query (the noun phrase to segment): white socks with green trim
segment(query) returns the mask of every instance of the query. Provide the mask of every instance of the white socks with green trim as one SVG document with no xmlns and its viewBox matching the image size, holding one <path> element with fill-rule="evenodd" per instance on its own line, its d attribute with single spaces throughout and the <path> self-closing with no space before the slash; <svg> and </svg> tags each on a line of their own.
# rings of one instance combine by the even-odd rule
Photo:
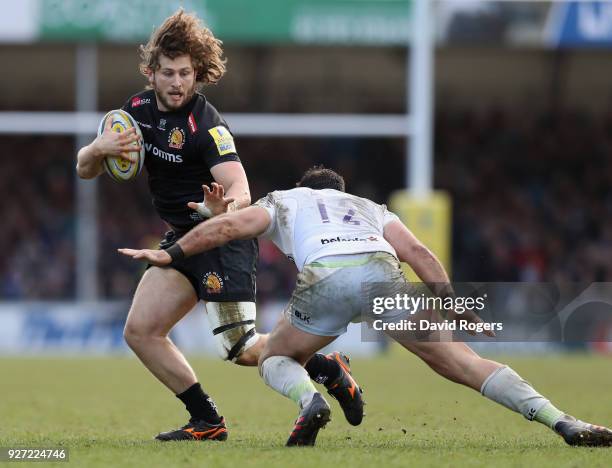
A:
<svg viewBox="0 0 612 468">
<path fill-rule="evenodd" d="M 261 366 L 261 374 L 266 384 L 278 392 L 294 401 L 302 408 L 308 405 L 317 391 L 305 369 L 299 363 L 293 359 L 285 356 L 273 356 L 266 359 Z"/>
<path fill-rule="evenodd" d="M 509 367 L 505 366 L 498 369 L 488 376 L 481 388 L 481 393 L 488 398 L 516 412 L 521 413 L 527 420 L 535 420 L 548 426 L 553 430 L 555 423 L 565 414 L 549 403 L 551 402 L 535 391 L 533 387 L 519 376 L 516 372 Z"/>
<path fill-rule="evenodd" d="M 520 413 L 528 420 L 535 420 L 554 429 L 555 423 L 565 414 L 552 405 L 550 401 L 535 391 L 533 387 L 509 367 L 505 366 L 494 371 L 482 384 L 481 391 L 483 395 L 513 411 Z M 268 386 L 299 404 L 300 408 L 307 406 L 311 401 L 313 396 L 317 391 L 304 368 L 297 361 L 285 356 L 272 356 L 264 361 L 261 367 L 262 377 Z"/>
</svg>

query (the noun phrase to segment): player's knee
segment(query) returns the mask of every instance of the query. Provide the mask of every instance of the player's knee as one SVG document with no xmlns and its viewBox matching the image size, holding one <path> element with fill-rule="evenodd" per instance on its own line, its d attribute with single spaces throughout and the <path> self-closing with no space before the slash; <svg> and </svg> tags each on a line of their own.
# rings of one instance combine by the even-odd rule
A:
<svg viewBox="0 0 612 468">
<path fill-rule="evenodd" d="M 256 365 L 258 357 L 251 353 L 247 353 L 259 340 L 260 336 L 256 331 L 255 323 L 256 313 L 255 304 L 251 302 L 214 303 L 210 302 L 206 306 L 208 319 L 214 336 L 217 353 L 221 359 L 244 365 Z"/>
<path fill-rule="evenodd" d="M 271 355 L 263 356 L 263 352 L 258 362 L 258 368 L 260 376 L 263 378 L 264 382 L 268 383 L 269 377 L 270 368 L 276 360 L 272 359 L 280 356 L 269 356 Z"/>
<path fill-rule="evenodd" d="M 260 375 L 263 376 L 263 370 L 265 361 L 269 358 L 275 356 L 275 354 L 266 348 L 259 355 L 257 364 Z"/>
<path fill-rule="evenodd" d="M 165 334 L 146 323 L 136 320 L 130 320 L 129 317 L 124 327 L 123 334 L 124 339 L 130 348 L 134 349 L 136 347 L 154 338 L 164 336 Z"/>
<path fill-rule="evenodd" d="M 133 349 L 140 343 L 141 337 L 137 331 L 138 330 L 129 323 L 126 323 L 123 332 L 123 336 L 125 341 L 130 348 Z"/>
</svg>

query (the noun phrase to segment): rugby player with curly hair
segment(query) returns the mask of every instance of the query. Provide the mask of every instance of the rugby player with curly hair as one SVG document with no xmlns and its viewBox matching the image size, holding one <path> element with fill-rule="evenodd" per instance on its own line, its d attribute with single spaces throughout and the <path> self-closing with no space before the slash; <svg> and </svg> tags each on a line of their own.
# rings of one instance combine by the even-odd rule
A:
<svg viewBox="0 0 612 468">
<path fill-rule="evenodd" d="M 203 86 L 217 84 L 227 70 L 222 44 L 197 17 L 180 9 L 153 32 L 147 44 L 140 47 L 141 59 L 140 70 L 148 81 L 147 89 L 129 98 L 122 108 L 134 117 L 142 131 L 146 153 L 145 164 L 154 207 L 170 228 L 159 247 L 173 253 L 177 250 L 177 240 L 195 226 L 217 215 L 242 209 L 251 203 L 249 184 L 228 125 L 200 91 Z M 178 261 L 167 267 L 149 266 L 137 287 L 127 319 L 124 334 L 126 342 L 146 367 L 184 403 L 191 417 L 186 426 L 157 435 L 157 440 L 226 440 L 227 427 L 214 402 L 202 388 L 191 366 L 168 336 L 170 331 L 200 300 L 204 301 L 208 318 L 221 358 L 241 365 L 256 366 L 268 336 L 256 333 L 255 282 L 258 247 L 256 239 L 233 241 L 216 249 Z M 336 352 L 329 355 L 316 354 L 309 363 L 310 376 L 324 385 L 339 402 L 351 424 L 360 424 L 363 414 L 363 404 L 359 388 L 351 376 L 347 357 Z M 118 134 L 108 128 L 91 143 L 78 151 L 77 173 L 81 178 L 90 179 L 103 173 L 102 161 L 107 155 L 129 159 L 138 138 L 134 129 Z M 203 185 L 211 186 L 221 203 L 198 203 Z"/>
</svg>

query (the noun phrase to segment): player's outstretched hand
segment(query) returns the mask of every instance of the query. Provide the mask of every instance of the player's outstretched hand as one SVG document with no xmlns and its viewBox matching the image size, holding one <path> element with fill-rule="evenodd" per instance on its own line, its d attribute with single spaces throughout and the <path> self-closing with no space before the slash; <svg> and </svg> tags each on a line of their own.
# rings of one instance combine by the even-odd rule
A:
<svg viewBox="0 0 612 468">
<path fill-rule="evenodd" d="M 212 189 L 205 185 L 202 186 L 204 193 L 204 201 L 199 203 L 191 202 L 188 203 L 188 207 L 196 211 L 201 215 L 207 218 L 228 212 L 228 207 L 234 200 L 234 198 L 225 198 L 224 187 L 216 182 L 211 182 Z"/>
<path fill-rule="evenodd" d="M 117 250 L 122 254 L 133 258 L 134 259 L 146 261 L 152 265 L 159 266 L 165 266 L 171 263 L 172 259 L 168 253 L 163 250 L 159 250 L 143 249 L 140 250 L 136 249 L 122 248 Z"/>
</svg>

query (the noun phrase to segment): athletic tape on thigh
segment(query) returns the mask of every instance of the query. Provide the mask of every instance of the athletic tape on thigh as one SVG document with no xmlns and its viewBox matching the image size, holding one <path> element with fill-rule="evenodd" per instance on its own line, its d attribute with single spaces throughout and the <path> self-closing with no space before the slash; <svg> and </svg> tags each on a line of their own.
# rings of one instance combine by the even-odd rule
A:
<svg viewBox="0 0 612 468">
<path fill-rule="evenodd" d="M 253 328 L 243 335 L 239 340 L 232 348 L 229 352 L 227 359 L 233 361 L 237 356 L 250 338 L 256 333 L 256 329 Z"/>
<path fill-rule="evenodd" d="M 236 322 L 224 325 L 216 328 L 212 330 L 213 335 L 218 335 L 216 334 L 222 333 L 228 330 L 235 328 L 239 326 L 250 324 L 254 324 L 256 320 L 243 320 L 245 321 Z"/>
<path fill-rule="evenodd" d="M 222 357 L 227 360 L 234 361 L 242 352 L 254 345 L 257 340 L 252 338 L 256 337 L 255 320 L 256 313 L 255 304 L 251 302 L 243 302 L 221 303 L 210 302 L 206 304 L 208 320 L 218 345 L 218 350 Z M 226 333 L 238 328 L 242 328 L 240 336 L 238 333 Z"/>
</svg>

